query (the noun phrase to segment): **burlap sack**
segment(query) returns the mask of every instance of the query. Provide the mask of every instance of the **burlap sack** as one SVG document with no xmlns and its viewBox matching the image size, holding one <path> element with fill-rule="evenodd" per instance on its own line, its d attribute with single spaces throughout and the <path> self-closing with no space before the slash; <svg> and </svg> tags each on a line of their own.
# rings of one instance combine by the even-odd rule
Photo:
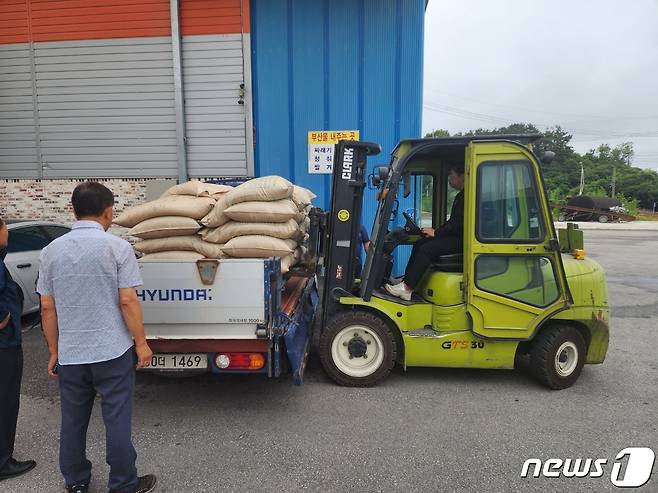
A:
<svg viewBox="0 0 658 493">
<path fill-rule="evenodd" d="M 307 233 L 310 229 L 310 218 L 306 215 L 299 224 L 299 229 L 305 233 Z"/>
<path fill-rule="evenodd" d="M 288 273 L 290 269 L 297 261 L 294 254 L 290 254 L 286 256 L 281 258 L 281 273 L 284 274 Z"/>
<path fill-rule="evenodd" d="M 304 211 L 306 207 L 310 206 L 312 204 L 312 200 L 317 197 L 315 194 L 306 188 L 295 185 L 294 184 L 292 196 L 291 198 L 295 203 L 300 211 Z"/>
<path fill-rule="evenodd" d="M 242 202 L 255 201 L 272 201 L 290 198 L 293 192 L 293 185 L 287 180 L 278 176 L 264 176 L 266 177 L 255 178 L 241 184 L 226 194 L 225 198 L 227 202 L 228 207 Z"/>
<path fill-rule="evenodd" d="M 162 197 L 173 195 L 186 195 L 200 197 L 211 197 L 217 199 L 229 191 L 233 190 L 233 187 L 226 185 L 222 185 L 200 182 L 202 181 L 189 181 L 174 186 L 165 191 Z"/>
<path fill-rule="evenodd" d="M 206 258 L 222 258 L 222 245 L 206 242 L 196 235 L 190 236 L 180 236 L 165 238 L 143 240 L 135 244 L 134 248 L 143 253 L 147 254 L 170 251 L 194 251 L 200 253 Z"/>
<path fill-rule="evenodd" d="M 292 200 L 287 199 L 268 202 L 256 201 L 241 202 L 230 207 L 225 210 L 224 214 L 234 221 L 241 222 L 268 222 L 277 223 L 286 222 L 293 218 L 298 221 L 304 217 Z"/>
<path fill-rule="evenodd" d="M 204 255 L 194 251 L 163 251 L 165 252 L 160 252 L 148 254 L 143 255 L 140 260 L 198 260 L 204 258 Z"/>
<path fill-rule="evenodd" d="M 114 219 L 114 223 L 122 226 L 131 228 L 141 222 L 154 217 L 167 216 L 178 216 L 189 217 L 195 219 L 199 219 L 205 216 L 215 204 L 215 199 L 206 197 L 197 197 L 174 195 L 160 198 L 156 200 L 126 209 L 118 217 Z"/>
<path fill-rule="evenodd" d="M 216 203 L 210 212 L 204 217 L 199 221 L 205 226 L 211 228 L 219 227 L 229 221 L 229 217 L 224 214 L 224 212 L 227 208 L 226 199 L 226 194 L 224 194 Z"/>
<path fill-rule="evenodd" d="M 301 240 L 304 234 L 300 225 L 293 218 L 284 223 L 237 222 L 231 221 L 217 228 L 204 228 L 200 233 L 204 240 L 213 243 L 225 243 L 237 236 L 254 235 L 258 235 L 269 236 L 284 239 L 290 239 Z"/>
<path fill-rule="evenodd" d="M 248 235 L 246 236 L 239 236 L 232 239 L 222 248 L 223 252 L 231 257 L 244 258 L 266 258 L 274 256 L 284 257 L 294 252 L 297 246 L 296 241 L 277 238 L 259 235 Z"/>
<path fill-rule="evenodd" d="M 192 235 L 199 231 L 201 227 L 195 219 L 179 216 L 164 216 L 148 219 L 138 223 L 125 234 L 143 239 L 162 238 L 166 237 Z"/>
<path fill-rule="evenodd" d="M 301 248 L 298 248 L 291 254 L 281 258 L 281 271 L 283 275 L 289 272 L 290 268 L 298 264 L 302 257 L 303 251 Z"/>
</svg>

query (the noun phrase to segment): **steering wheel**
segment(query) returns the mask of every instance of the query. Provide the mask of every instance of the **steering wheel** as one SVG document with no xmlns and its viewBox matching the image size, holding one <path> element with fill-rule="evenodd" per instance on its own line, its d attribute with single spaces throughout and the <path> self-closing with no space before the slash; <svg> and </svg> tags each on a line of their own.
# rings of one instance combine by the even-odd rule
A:
<svg viewBox="0 0 658 493">
<path fill-rule="evenodd" d="M 410 215 L 406 212 L 401 212 L 406 221 L 404 228 L 405 232 L 410 235 L 424 235 L 421 229 Z"/>
</svg>

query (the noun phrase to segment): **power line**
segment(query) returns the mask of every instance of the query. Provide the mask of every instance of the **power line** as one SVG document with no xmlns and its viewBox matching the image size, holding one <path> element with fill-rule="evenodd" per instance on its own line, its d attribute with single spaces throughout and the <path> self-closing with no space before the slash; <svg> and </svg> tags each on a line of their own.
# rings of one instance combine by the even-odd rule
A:
<svg viewBox="0 0 658 493">
<path fill-rule="evenodd" d="M 431 89 L 425 89 L 436 94 L 443 94 L 449 96 L 480 103 L 495 107 L 506 109 L 517 110 L 533 113 L 541 113 L 549 115 L 594 119 L 594 121 L 601 121 L 632 120 L 637 119 L 658 120 L 658 115 L 628 116 L 619 116 L 615 117 L 599 115 L 589 115 L 569 113 L 557 112 L 538 109 L 533 109 L 511 105 L 502 105 L 479 99 L 442 91 Z M 589 122 L 580 122 L 584 124 Z"/>
<path fill-rule="evenodd" d="M 519 123 L 518 119 L 476 112 L 430 101 L 426 101 L 423 106 L 429 110 L 471 120 L 494 124 L 504 124 Z M 588 135 L 600 138 L 653 138 L 658 137 L 658 131 L 636 131 L 624 133 L 592 129 L 583 129 L 565 125 L 563 128 L 571 133 L 575 133 L 583 135 Z M 534 122 L 540 126 L 549 128 L 555 126 L 550 124 Z"/>
</svg>

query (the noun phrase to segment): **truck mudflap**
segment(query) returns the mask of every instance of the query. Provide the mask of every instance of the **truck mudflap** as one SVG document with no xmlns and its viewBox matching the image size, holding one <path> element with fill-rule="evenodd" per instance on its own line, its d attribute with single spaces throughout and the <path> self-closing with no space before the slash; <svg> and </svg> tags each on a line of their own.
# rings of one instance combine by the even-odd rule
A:
<svg viewBox="0 0 658 493">
<path fill-rule="evenodd" d="M 293 382 L 296 386 L 302 384 L 312 338 L 312 330 L 316 308 L 318 301 L 318 293 L 315 278 L 299 278 L 289 281 L 280 313 L 276 332 L 274 338 L 275 363 L 274 376 L 278 377 L 283 372 L 282 361 L 286 356 L 289 363 Z"/>
</svg>

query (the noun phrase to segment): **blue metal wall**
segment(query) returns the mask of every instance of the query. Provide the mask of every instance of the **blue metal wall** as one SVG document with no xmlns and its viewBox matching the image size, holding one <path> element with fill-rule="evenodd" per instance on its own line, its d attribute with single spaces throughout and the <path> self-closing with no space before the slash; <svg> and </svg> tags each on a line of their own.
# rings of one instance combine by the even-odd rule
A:
<svg viewBox="0 0 658 493">
<path fill-rule="evenodd" d="M 380 156 L 369 159 L 369 171 L 375 164 L 388 164 L 390 152 L 400 139 L 420 137 L 421 128 L 424 22 L 425 0 L 252 0 L 252 71 L 254 94 L 255 158 L 256 175 L 281 175 L 317 193 L 316 206 L 327 207 L 329 203 L 330 175 L 309 175 L 307 171 L 307 132 L 313 130 L 359 130 L 361 139 L 380 143 L 383 151 Z M 365 198 L 363 222 L 370 231 L 377 204 L 372 191 L 368 191 Z"/>
</svg>

